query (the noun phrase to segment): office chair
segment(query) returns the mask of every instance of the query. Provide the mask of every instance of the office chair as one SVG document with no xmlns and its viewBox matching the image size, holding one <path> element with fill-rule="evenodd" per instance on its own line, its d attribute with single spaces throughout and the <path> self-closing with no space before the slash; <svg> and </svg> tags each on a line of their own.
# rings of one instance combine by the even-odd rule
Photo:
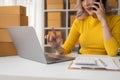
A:
<svg viewBox="0 0 120 80">
<path fill-rule="evenodd" d="M 80 51 L 81 46 L 80 48 L 80 44 L 78 47 L 78 54 L 80 54 L 79 49 Z"/>
</svg>

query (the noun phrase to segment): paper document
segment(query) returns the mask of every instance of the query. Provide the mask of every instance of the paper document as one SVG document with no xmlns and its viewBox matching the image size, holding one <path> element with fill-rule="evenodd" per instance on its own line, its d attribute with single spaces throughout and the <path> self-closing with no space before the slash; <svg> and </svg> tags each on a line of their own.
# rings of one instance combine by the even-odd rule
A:
<svg viewBox="0 0 120 80">
<path fill-rule="evenodd" d="M 117 65 L 112 58 L 108 57 L 106 58 L 102 58 L 88 57 L 84 57 L 78 56 L 72 63 L 70 67 L 71 68 L 82 68 L 80 69 L 84 68 L 88 68 L 91 69 L 89 68 L 94 69 L 102 69 L 115 70 L 120 70 L 120 69 Z"/>
</svg>

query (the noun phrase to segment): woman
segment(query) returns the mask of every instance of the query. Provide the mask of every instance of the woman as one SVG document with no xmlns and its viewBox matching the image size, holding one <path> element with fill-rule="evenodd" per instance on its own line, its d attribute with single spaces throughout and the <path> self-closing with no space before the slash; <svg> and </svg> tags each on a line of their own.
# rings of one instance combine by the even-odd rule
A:
<svg viewBox="0 0 120 80">
<path fill-rule="evenodd" d="M 72 27 L 71 28 L 70 32 L 65 42 L 61 47 L 62 39 L 58 36 L 57 35 L 53 28 L 54 35 L 47 35 L 47 38 L 49 42 L 50 42 L 52 47 L 53 47 L 61 54 L 67 54 L 71 52 L 74 47 L 76 42 L 79 40 L 80 45 L 81 47 L 79 51 L 82 54 L 96 54 L 103 55 L 116 56 L 117 54 L 118 49 L 120 46 L 120 25 L 120 17 L 116 15 L 111 15 L 107 13 L 109 11 L 106 11 L 107 5 L 107 0 L 100 0 L 100 2 L 96 2 L 95 0 L 77 0 L 77 7 L 78 9 L 77 13 L 77 17 L 73 23 Z"/>
</svg>

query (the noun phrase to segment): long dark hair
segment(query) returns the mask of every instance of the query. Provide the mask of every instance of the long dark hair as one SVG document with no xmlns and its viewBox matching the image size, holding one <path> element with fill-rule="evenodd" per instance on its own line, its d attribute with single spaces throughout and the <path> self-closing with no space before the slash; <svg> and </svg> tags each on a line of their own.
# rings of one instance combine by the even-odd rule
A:
<svg viewBox="0 0 120 80">
<path fill-rule="evenodd" d="M 105 8 L 106 6 L 107 0 L 102 0 L 102 2 L 104 6 Z"/>
</svg>

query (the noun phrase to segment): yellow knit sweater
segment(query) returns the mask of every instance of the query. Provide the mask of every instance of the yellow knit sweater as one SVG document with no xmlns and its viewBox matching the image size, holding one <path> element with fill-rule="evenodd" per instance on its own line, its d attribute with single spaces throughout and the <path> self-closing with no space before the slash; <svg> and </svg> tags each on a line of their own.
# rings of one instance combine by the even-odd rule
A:
<svg viewBox="0 0 120 80">
<path fill-rule="evenodd" d="M 106 55 L 106 54 L 110 56 L 114 56 L 117 55 L 118 48 L 120 47 L 120 16 L 116 15 L 111 15 L 113 16 L 107 15 L 106 17 L 113 37 L 108 40 L 105 43 L 103 40 L 103 35 L 102 30 L 101 23 L 98 19 L 91 17 L 93 16 L 88 16 L 88 17 L 82 20 L 79 20 L 77 19 L 74 21 L 69 34 L 65 42 L 62 46 L 64 49 L 64 54 L 67 54 L 71 52 L 75 45 L 78 40 L 79 40 L 80 45 L 81 47 L 79 51 L 82 54 L 97 54 Z"/>
</svg>

